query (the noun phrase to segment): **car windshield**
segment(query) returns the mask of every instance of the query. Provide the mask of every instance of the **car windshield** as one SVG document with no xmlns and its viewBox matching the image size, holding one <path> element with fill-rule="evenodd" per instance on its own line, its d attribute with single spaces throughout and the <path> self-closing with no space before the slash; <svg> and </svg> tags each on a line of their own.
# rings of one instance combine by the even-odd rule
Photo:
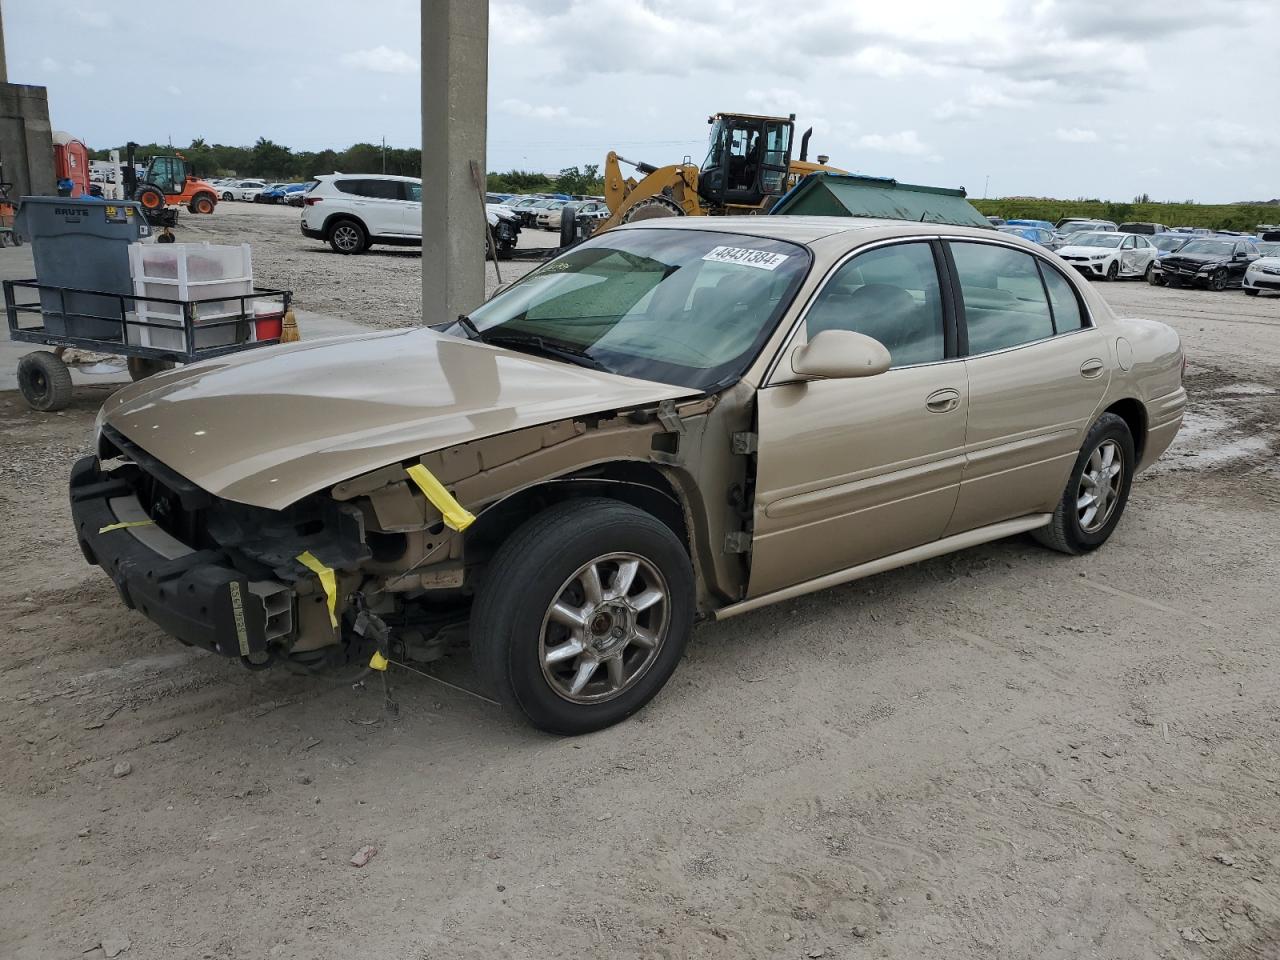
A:
<svg viewBox="0 0 1280 960">
<path fill-rule="evenodd" d="M 1072 245 L 1086 247 L 1097 247 L 1114 248 L 1119 246 L 1128 235 L 1123 235 L 1114 233 L 1092 232 L 1085 232 L 1075 236 L 1072 240 Z"/>
<path fill-rule="evenodd" d="M 1256 244 L 1257 249 L 1263 256 L 1270 257 L 1280 256 L 1280 242 L 1264 242 Z"/>
<path fill-rule="evenodd" d="M 1176 250 L 1188 241 L 1186 236 L 1156 236 L 1151 238 L 1151 243 L 1159 250 L 1163 252 L 1170 252 Z"/>
<path fill-rule="evenodd" d="M 777 240 L 696 230 L 652 228 L 609 232 L 584 243 L 543 266 L 474 311 L 470 320 L 484 341 L 559 357 L 619 374 L 710 391 L 733 383 L 753 360 L 810 267 L 810 255 L 805 247 Z"/>
<path fill-rule="evenodd" d="M 1234 243 L 1226 241 L 1204 240 L 1192 240 L 1177 252 L 1181 253 L 1219 256 L 1223 257 L 1230 256 L 1234 247 Z"/>
</svg>

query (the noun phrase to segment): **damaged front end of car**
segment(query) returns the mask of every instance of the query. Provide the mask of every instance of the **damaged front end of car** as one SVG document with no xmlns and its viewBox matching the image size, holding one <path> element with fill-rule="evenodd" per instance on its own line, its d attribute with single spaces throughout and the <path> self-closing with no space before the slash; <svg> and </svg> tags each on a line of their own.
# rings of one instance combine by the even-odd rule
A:
<svg viewBox="0 0 1280 960">
<path fill-rule="evenodd" d="M 578 497 L 613 497 L 659 517 L 688 546 L 697 575 L 698 608 L 704 614 L 742 597 L 746 579 L 745 531 L 750 527 L 753 446 L 740 440 L 752 430 L 751 390 L 743 385 L 719 394 L 570 418 L 463 442 L 360 474 L 274 510 L 215 496 L 182 476 L 107 423 L 100 429 L 98 453 L 76 463 L 69 490 L 77 537 L 86 558 L 109 573 L 125 603 L 183 642 L 240 661 L 252 670 L 278 664 L 318 674 L 362 670 L 376 650 L 395 660 L 430 662 L 464 639 L 472 598 L 485 573 L 486 562 L 517 527 L 549 506 Z"/>
</svg>

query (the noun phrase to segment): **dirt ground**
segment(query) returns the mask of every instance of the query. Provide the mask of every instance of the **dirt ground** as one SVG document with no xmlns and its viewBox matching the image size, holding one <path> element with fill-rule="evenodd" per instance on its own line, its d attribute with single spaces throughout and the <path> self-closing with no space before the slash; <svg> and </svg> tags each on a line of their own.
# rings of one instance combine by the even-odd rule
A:
<svg viewBox="0 0 1280 960">
<path fill-rule="evenodd" d="M 182 647 L 120 604 L 106 576 L 83 562 L 70 532 L 64 482 L 108 387 L 84 388 L 64 415 L 32 414 L 13 393 L 0 393 L 0 619 L 6 624 L 0 680 L 0 957 L 15 958 L 207 958 L 780 957 L 1024 960 L 1280 957 L 1280 465 L 1280 300 L 1119 284 L 1100 287 L 1122 313 L 1162 318 L 1180 329 L 1188 351 L 1191 415 L 1173 450 L 1135 484 L 1127 516 L 1104 550 L 1070 559 L 1016 537 L 700 629 L 669 687 L 637 718 L 603 733 L 568 741 L 531 732 L 482 701 L 411 673 L 389 674 L 399 718 L 386 715 L 379 681 L 351 688 L 260 672 Z M 412 253 L 340 258 L 296 234 L 295 213 L 230 206 L 212 218 L 209 236 L 250 238 L 261 281 L 297 288 L 300 306 L 383 325 L 417 320 L 417 275 Z M 465 653 L 439 669 L 469 687 Z M 348 862 L 366 844 L 378 852 L 362 869 Z"/>
</svg>

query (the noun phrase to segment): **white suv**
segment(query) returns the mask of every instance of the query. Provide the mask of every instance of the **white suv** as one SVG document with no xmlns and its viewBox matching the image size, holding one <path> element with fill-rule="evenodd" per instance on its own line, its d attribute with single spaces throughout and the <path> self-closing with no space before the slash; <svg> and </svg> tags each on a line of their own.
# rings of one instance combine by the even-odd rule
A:
<svg viewBox="0 0 1280 960">
<path fill-rule="evenodd" d="M 421 181 L 416 178 L 388 175 L 336 173 L 317 177 L 303 198 L 301 232 L 309 238 L 327 241 L 335 252 L 343 254 L 360 254 L 374 243 L 390 245 L 421 245 Z M 520 231 L 512 213 L 489 206 L 487 213 L 501 257 L 508 256 Z"/>
</svg>

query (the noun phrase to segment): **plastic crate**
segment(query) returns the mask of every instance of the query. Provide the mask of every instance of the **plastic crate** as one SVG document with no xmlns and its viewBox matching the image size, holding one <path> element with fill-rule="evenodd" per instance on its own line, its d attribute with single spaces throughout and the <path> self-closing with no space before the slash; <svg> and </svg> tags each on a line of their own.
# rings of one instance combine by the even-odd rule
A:
<svg viewBox="0 0 1280 960">
<path fill-rule="evenodd" d="M 206 243 L 176 243 L 172 244 L 132 244 L 129 250 L 131 275 L 136 296 L 181 301 L 214 300 L 193 305 L 196 348 L 231 345 L 249 340 L 252 335 L 253 299 L 239 299 L 253 293 L 250 245 L 217 245 Z M 127 342 L 138 345 L 181 350 L 186 348 L 183 309 L 180 303 L 161 303 L 137 300 L 135 318 L 142 323 L 127 324 Z M 242 318 L 243 323 L 209 326 L 205 324 Z M 174 330 L 160 329 L 142 324 L 161 324 Z"/>
</svg>

